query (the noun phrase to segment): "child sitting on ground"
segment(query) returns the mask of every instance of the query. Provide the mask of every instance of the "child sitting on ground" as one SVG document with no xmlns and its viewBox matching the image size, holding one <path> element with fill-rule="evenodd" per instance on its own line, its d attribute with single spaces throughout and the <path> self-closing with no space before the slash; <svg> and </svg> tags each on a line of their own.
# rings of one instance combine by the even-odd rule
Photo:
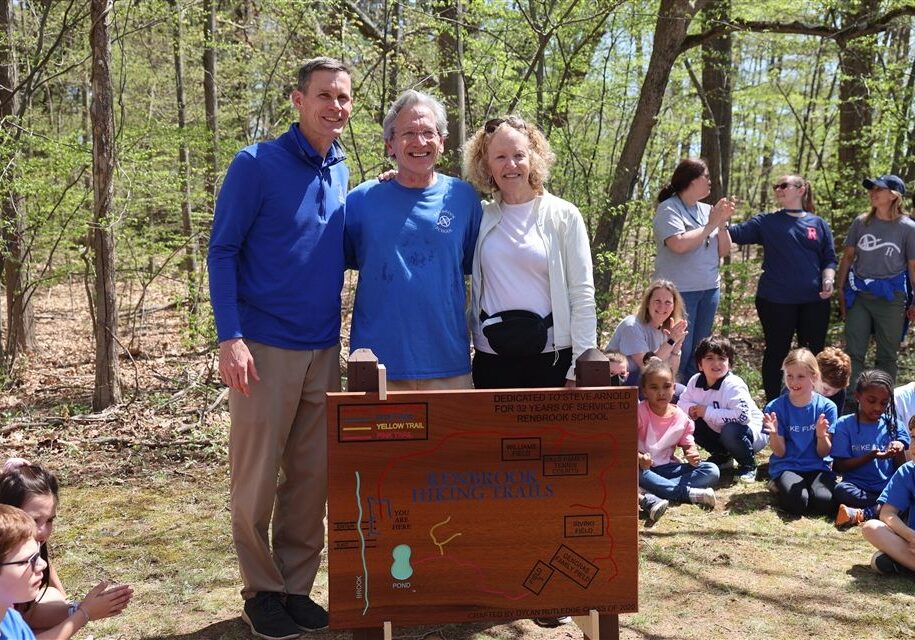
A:
<svg viewBox="0 0 915 640">
<path fill-rule="evenodd" d="M 629 365 L 628 358 L 619 351 L 609 350 L 605 352 L 609 362 L 609 368 L 611 379 L 610 386 L 623 386 L 629 377 Z"/>
<path fill-rule="evenodd" d="M 650 528 L 663 516 L 669 506 L 669 501 L 639 489 L 639 509 L 645 518 L 645 525 Z M 609 361 L 610 381 L 610 386 L 623 386 L 629 377 L 628 364 L 628 358 L 619 351 L 610 350 L 605 352 Z"/>
<path fill-rule="evenodd" d="M 67 601 L 63 586 L 50 563 L 50 558 L 47 542 L 52 533 L 58 505 L 58 482 L 54 474 L 42 467 L 17 458 L 8 460 L 0 474 L 0 503 L 20 508 L 33 519 L 41 557 L 48 567 L 41 582 L 41 589 L 36 598 L 19 601 L 17 607 L 29 625 L 36 633 L 39 640 L 65 640 L 73 636 L 91 621 L 116 615 L 128 605 L 133 593 L 129 585 L 110 585 L 104 581 L 95 586 L 80 603 Z"/>
<path fill-rule="evenodd" d="M 867 521 L 862 526 L 862 534 L 877 550 L 871 558 L 871 567 L 879 573 L 890 575 L 895 574 L 915 575 L 915 462 L 906 462 L 892 476 L 878 499 L 881 506 L 879 518 Z"/>
<path fill-rule="evenodd" d="M 641 373 L 640 386 L 645 399 L 638 405 L 639 487 L 644 490 L 669 501 L 695 503 L 711 507 L 715 507 L 715 494 L 712 488 L 719 482 L 719 469 L 711 463 L 701 462 L 699 453 L 693 438 L 694 425 L 687 415 L 672 402 L 674 387 L 674 376 L 669 364 L 662 362 L 650 362 Z M 681 447 L 688 463 L 682 463 L 673 456 L 676 446 Z"/>
<path fill-rule="evenodd" d="M 35 640 L 34 634 L 15 609 L 15 604 L 35 599 L 41 586 L 42 577 L 47 565 L 39 553 L 39 543 L 35 540 L 36 528 L 31 518 L 18 508 L 6 505 L 0 505 L 0 638 L 11 640 Z"/>
<path fill-rule="evenodd" d="M 833 497 L 835 478 L 828 459 L 832 447 L 830 431 L 837 419 L 836 405 L 815 391 L 820 376 L 816 358 L 809 350 L 801 348 L 790 352 L 783 362 L 784 382 L 789 392 L 769 402 L 764 409 L 763 427 L 769 438 L 769 442 L 772 452 L 769 469 L 780 505 L 788 512 L 796 515 L 815 514 L 833 516 L 835 512 Z"/>
<path fill-rule="evenodd" d="M 832 439 L 833 470 L 842 474 L 842 481 L 837 485 L 834 493 L 835 501 L 840 503 L 835 522 L 836 527 L 853 526 L 877 517 L 880 509 L 877 501 L 897 467 L 905 462 L 905 452 L 910 442 L 909 431 L 899 424 L 892 399 L 893 379 L 885 372 L 874 368 L 860 373 L 853 392 L 857 403 L 856 413 L 843 416 L 837 421 Z"/>
<path fill-rule="evenodd" d="M 699 372 L 690 379 L 677 404 L 695 423 L 695 441 L 712 455 L 708 460 L 720 469 L 729 465 L 735 459 L 737 463 L 735 478 L 742 482 L 754 482 L 756 478 L 756 467 L 755 454 L 766 446 L 768 438 L 762 431 L 762 414 L 752 398 L 745 382 L 730 370 L 735 361 L 735 352 L 728 339 L 720 337 L 709 337 L 703 339 L 696 348 L 695 357 Z"/>
<path fill-rule="evenodd" d="M 841 414 L 844 410 L 846 398 L 846 388 L 848 387 L 851 370 L 851 359 L 844 351 L 831 346 L 823 349 L 816 357 L 820 371 L 821 379 L 817 389 L 820 394 L 826 397 L 836 405 L 837 411 Z"/>
</svg>

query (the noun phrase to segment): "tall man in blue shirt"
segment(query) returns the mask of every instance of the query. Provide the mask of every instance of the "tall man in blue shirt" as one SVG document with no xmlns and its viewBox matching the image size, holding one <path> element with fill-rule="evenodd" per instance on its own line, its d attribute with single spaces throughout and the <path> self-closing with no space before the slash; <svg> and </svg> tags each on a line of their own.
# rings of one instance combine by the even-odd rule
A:
<svg viewBox="0 0 915 640">
<path fill-rule="evenodd" d="M 469 183 L 434 171 L 447 135 L 446 109 L 430 95 L 409 89 L 396 100 L 383 120 L 383 132 L 387 153 L 397 162 L 397 178 L 387 181 L 370 180 L 356 187 L 347 198 L 345 241 L 347 267 L 359 269 L 350 340 L 352 349 L 370 347 L 387 370 L 389 388 L 395 390 L 424 389 L 458 389 L 471 387 L 468 326 L 465 317 L 465 275 L 470 273 L 482 212 L 479 196 Z"/>
<path fill-rule="evenodd" d="M 349 175 L 338 141 L 352 110 L 350 71 L 340 61 L 317 57 L 301 67 L 291 99 L 300 119 L 275 140 L 251 145 L 238 153 L 229 168 L 217 202 L 209 252 L 210 290 L 219 341 L 220 378 L 230 387 L 230 453 L 232 530 L 243 582 L 244 618 L 255 635 L 269 640 L 298 638 L 300 631 L 327 627 L 327 612 L 309 598 L 323 549 L 326 493 L 326 449 L 325 392 L 340 389 L 339 362 L 340 299 L 344 265 L 342 247 L 344 204 Z M 272 522 L 272 549 L 268 531 Z"/>
</svg>

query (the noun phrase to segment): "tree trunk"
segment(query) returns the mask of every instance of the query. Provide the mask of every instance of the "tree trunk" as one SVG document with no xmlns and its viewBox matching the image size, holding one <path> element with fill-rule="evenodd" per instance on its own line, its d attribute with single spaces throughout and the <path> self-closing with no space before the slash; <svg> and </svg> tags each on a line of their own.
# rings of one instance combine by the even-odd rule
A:
<svg viewBox="0 0 915 640">
<path fill-rule="evenodd" d="M 709 117 L 703 118 L 701 137 L 701 155 L 707 160 L 712 172 L 712 188 L 709 201 L 714 202 L 730 192 L 732 100 L 732 83 L 731 79 L 732 59 L 732 39 L 729 33 L 702 43 L 702 85 Z M 711 0 L 705 11 L 705 21 L 709 23 L 730 19 L 730 0 Z"/>
<path fill-rule="evenodd" d="M 114 146 L 113 92 L 110 71 L 109 15 L 112 8 L 111 0 L 91 0 L 90 14 L 91 22 L 90 38 L 92 67 L 92 95 L 91 113 L 93 149 L 94 227 L 93 245 L 95 257 L 96 321 L 95 328 L 96 350 L 96 369 L 93 408 L 98 411 L 120 402 L 121 392 L 118 375 L 117 341 L 118 325 L 115 280 L 115 251 L 111 212 L 113 198 Z"/>
<path fill-rule="evenodd" d="M 461 166 L 460 149 L 466 137 L 465 89 L 462 64 L 463 56 L 463 44 L 461 30 L 463 11 L 461 0 L 449 3 L 441 13 L 443 24 L 438 36 L 438 44 L 440 63 L 443 69 L 439 84 L 448 113 L 449 135 L 445 142 L 445 153 L 439 164 L 442 172 L 459 175 Z"/>
<path fill-rule="evenodd" d="M 703 8 L 707 0 L 662 0 L 654 33 L 653 46 L 648 68 L 641 87 L 638 103 L 608 191 L 608 208 L 615 213 L 602 215 L 598 223 L 593 242 L 594 251 L 597 256 L 595 274 L 595 284 L 599 312 L 606 308 L 610 282 L 612 275 L 604 260 L 600 260 L 600 254 L 615 251 L 619 245 L 626 215 L 625 207 L 631 198 L 644 152 L 660 109 L 673 65 L 679 54 L 689 26 L 697 11 Z"/>
<path fill-rule="evenodd" d="M 31 301 L 31 291 L 27 285 L 27 268 L 29 259 L 27 245 L 24 241 L 25 225 L 23 209 L 24 199 L 13 188 L 16 147 L 15 141 L 19 139 L 19 129 L 14 126 L 18 119 L 20 104 L 18 93 L 12 93 L 11 89 L 18 85 L 18 77 L 15 52 L 12 45 L 13 25 L 13 0 L 0 0 L 0 28 L 3 34 L 3 41 L 0 45 L 0 113 L 4 152 L 3 165 L 12 168 L 6 174 L 2 205 L 4 286 L 6 290 L 7 322 L 7 336 L 5 354 L 5 364 L 10 367 L 20 352 L 33 350 L 34 346 L 34 319 Z"/>
<path fill-rule="evenodd" d="M 839 228 L 844 228 L 858 209 L 848 209 L 849 203 L 854 203 L 860 193 L 860 180 L 869 173 L 869 164 L 872 142 L 872 114 L 867 83 L 871 77 L 874 59 L 873 35 L 849 40 L 838 40 L 840 76 L 839 95 L 838 176 L 834 194 L 836 210 L 844 212 Z M 864 19 L 877 9 L 878 0 L 863 0 L 854 13 L 845 14 L 843 24 L 850 25 Z"/>
<path fill-rule="evenodd" d="M 173 54 L 175 70 L 175 80 L 177 107 L 177 121 L 179 137 L 178 160 L 178 172 L 181 195 L 182 228 L 186 241 L 186 253 L 183 266 L 188 276 L 188 281 L 193 285 L 197 272 L 197 254 L 192 222 L 192 213 L 190 187 L 190 174 L 189 151 L 187 140 L 184 75 L 183 32 L 183 10 L 176 0 L 168 0 L 172 8 L 173 22 Z"/>
<path fill-rule="evenodd" d="M 215 208 L 216 188 L 219 170 L 218 163 L 218 124 L 217 120 L 218 108 L 216 85 L 216 67 L 217 63 L 216 52 L 216 0 L 203 0 L 204 20 L 203 82 L 206 123 L 209 139 L 207 147 L 204 177 L 206 195 L 204 206 L 206 210 L 206 220 L 212 220 Z"/>
</svg>

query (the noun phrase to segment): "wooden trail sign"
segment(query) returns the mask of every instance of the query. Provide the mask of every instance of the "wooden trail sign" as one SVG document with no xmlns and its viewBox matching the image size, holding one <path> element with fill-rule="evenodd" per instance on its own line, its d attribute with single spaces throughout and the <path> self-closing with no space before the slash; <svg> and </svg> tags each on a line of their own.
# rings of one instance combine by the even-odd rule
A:
<svg viewBox="0 0 915 640">
<path fill-rule="evenodd" d="M 398 626 L 447 622 L 492 621 L 589 613 L 613 614 L 637 611 L 637 526 L 636 389 L 601 387 L 482 391 L 391 392 L 383 402 L 376 393 L 328 393 L 329 508 L 328 517 L 330 623 L 333 629 L 380 627 L 387 620 Z"/>
</svg>

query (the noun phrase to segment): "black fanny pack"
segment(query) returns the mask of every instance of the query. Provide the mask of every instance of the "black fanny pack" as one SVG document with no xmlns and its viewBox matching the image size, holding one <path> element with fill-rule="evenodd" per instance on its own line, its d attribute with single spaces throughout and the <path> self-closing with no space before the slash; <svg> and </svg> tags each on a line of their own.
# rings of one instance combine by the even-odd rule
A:
<svg viewBox="0 0 915 640">
<path fill-rule="evenodd" d="M 500 355 L 511 356 L 530 356 L 542 353 L 547 341 L 548 329 L 553 326 L 553 317 L 552 312 L 545 318 L 533 312 L 524 310 L 507 310 L 489 316 L 485 311 L 481 311 L 480 316 L 482 331 L 494 352 Z"/>
</svg>

